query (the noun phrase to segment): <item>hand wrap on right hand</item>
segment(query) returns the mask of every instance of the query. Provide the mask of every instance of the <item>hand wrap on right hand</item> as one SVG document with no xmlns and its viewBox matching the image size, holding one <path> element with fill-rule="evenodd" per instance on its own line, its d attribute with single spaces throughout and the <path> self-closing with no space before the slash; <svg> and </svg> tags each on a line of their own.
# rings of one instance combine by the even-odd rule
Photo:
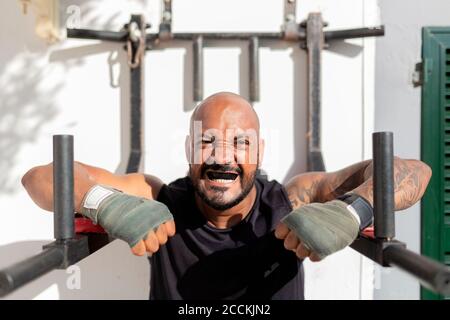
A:
<svg viewBox="0 0 450 320">
<path fill-rule="evenodd" d="M 157 201 L 129 195 L 107 187 L 96 185 L 87 193 L 83 201 L 82 214 L 103 227 L 107 233 L 116 238 L 126 241 L 130 247 L 134 247 L 140 240 L 145 240 L 147 233 L 153 229 L 155 230 L 158 226 L 167 221 L 174 218 L 165 204 Z"/>
</svg>

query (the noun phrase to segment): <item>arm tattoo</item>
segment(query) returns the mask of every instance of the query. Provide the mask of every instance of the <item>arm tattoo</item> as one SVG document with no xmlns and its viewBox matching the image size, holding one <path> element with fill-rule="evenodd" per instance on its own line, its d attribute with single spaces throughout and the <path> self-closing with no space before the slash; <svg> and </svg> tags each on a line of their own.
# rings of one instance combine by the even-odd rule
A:
<svg viewBox="0 0 450 320">
<path fill-rule="evenodd" d="M 333 173 L 309 173 L 299 176 L 288 184 L 287 191 L 290 201 L 294 209 L 306 204 L 314 202 L 325 202 L 330 201 L 341 195 L 351 191 L 352 192 L 360 195 L 366 199 L 373 205 L 373 167 L 371 159 L 353 165 Z M 427 165 L 420 161 L 416 160 L 406 160 L 395 157 L 394 162 L 394 179 L 395 209 L 396 211 L 405 209 L 413 205 L 423 196 L 431 176 L 431 170 Z"/>
<path fill-rule="evenodd" d="M 421 199 L 425 191 L 431 176 L 431 171 L 429 167 L 423 163 L 417 160 L 406 160 L 395 158 L 394 161 L 394 189 L 395 209 L 396 211 L 405 209 L 411 206 Z M 373 180 L 370 176 L 365 182 L 355 189 L 353 191 L 366 198 L 369 202 L 373 203 Z"/>
<path fill-rule="evenodd" d="M 293 208 L 295 209 L 303 205 L 308 204 L 313 202 L 317 202 L 316 196 L 318 192 L 319 187 L 322 181 L 316 179 L 302 185 L 293 185 L 289 187 L 287 191 L 289 199 Z"/>
</svg>

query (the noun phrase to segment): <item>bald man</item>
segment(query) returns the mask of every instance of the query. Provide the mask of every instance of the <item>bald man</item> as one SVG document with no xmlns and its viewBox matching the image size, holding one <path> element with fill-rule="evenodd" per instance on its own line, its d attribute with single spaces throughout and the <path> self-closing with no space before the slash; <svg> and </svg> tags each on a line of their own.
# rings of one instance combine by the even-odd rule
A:
<svg viewBox="0 0 450 320">
<path fill-rule="evenodd" d="M 269 181 L 258 174 L 264 151 L 264 143 L 259 134 L 259 119 L 252 106 L 239 95 L 224 92 L 210 96 L 197 106 L 192 115 L 189 135 L 186 139 L 186 155 L 189 165 L 189 175 L 167 185 L 155 176 L 138 173 L 119 175 L 81 163 L 75 162 L 75 207 L 77 211 L 103 226 L 108 233 L 127 242 L 135 255 L 151 254 L 151 299 L 304 299 L 303 259 L 308 258 L 315 262 L 349 245 L 356 237 L 359 231 L 371 224 L 372 188 L 372 161 L 364 161 L 332 173 L 310 172 L 297 175 L 284 186 L 276 181 Z M 395 158 L 395 210 L 402 210 L 412 205 L 422 197 L 431 175 L 430 168 L 418 160 L 404 160 Z M 31 197 L 41 208 L 52 211 L 52 164 L 33 168 L 24 175 L 22 182 Z"/>
</svg>

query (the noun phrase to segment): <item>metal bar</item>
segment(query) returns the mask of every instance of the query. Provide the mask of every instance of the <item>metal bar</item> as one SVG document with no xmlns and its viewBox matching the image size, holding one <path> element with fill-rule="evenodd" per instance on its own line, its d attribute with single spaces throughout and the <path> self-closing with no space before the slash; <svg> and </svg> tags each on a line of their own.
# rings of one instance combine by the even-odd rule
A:
<svg viewBox="0 0 450 320">
<path fill-rule="evenodd" d="M 135 67 L 130 69 L 130 122 L 130 153 L 126 169 L 126 173 L 138 172 L 142 160 L 143 140 L 143 116 L 144 94 L 143 86 L 144 80 L 144 59 L 140 59 L 140 63 Z M 145 22 L 143 16 L 139 15 L 132 15 L 130 23 L 135 22 L 137 23 L 141 32 L 142 36 L 145 36 Z M 138 44 L 132 44 L 133 56 L 136 52 Z"/>
<path fill-rule="evenodd" d="M 117 31 L 119 32 L 109 31 L 94 30 L 86 29 L 75 29 L 67 28 L 67 38 L 92 39 L 117 42 L 125 42 L 128 36 L 128 31 Z"/>
<path fill-rule="evenodd" d="M 286 38 L 285 32 L 241 33 L 226 32 L 212 33 L 173 33 L 170 38 L 176 40 L 182 40 L 193 41 L 197 36 L 201 36 L 206 40 L 247 40 L 252 37 L 256 37 L 265 40 L 281 40 L 294 42 L 306 40 L 306 34 L 300 30 L 296 30 L 297 36 Z M 91 39 L 118 42 L 125 42 L 128 36 L 128 31 L 109 31 L 82 29 L 67 28 L 67 38 Z M 329 31 L 324 31 L 324 36 L 327 41 L 331 40 L 356 38 L 378 36 L 383 36 L 385 32 L 384 30 L 384 26 L 375 26 L 377 27 Z M 161 38 L 159 33 L 149 33 L 145 36 L 147 41 L 153 41 Z"/>
<path fill-rule="evenodd" d="M 307 152 L 307 165 L 308 171 L 325 171 L 321 148 L 320 124 L 321 112 L 321 54 L 324 46 L 323 25 L 322 17 L 320 13 L 310 13 L 306 23 L 306 46 L 308 54 L 308 103 Z"/>
<path fill-rule="evenodd" d="M 374 212 L 374 224 L 375 236 L 376 238 L 391 239 L 395 237 L 395 220 L 394 211 L 395 207 L 394 198 L 394 181 L 393 146 L 393 132 L 377 132 L 373 134 L 373 180 Z"/>
<path fill-rule="evenodd" d="M 54 233 L 55 239 L 70 239 L 74 237 L 74 188 L 73 165 L 73 136 L 69 135 L 55 135 L 53 138 L 53 190 L 54 198 L 53 202 L 54 208 Z"/>
<path fill-rule="evenodd" d="M 251 37 L 249 40 L 249 97 L 251 102 L 255 102 L 259 101 L 260 97 L 259 76 L 259 41 L 257 37 Z"/>
<path fill-rule="evenodd" d="M 328 31 L 324 31 L 324 36 L 326 41 L 333 40 L 338 40 L 367 37 L 382 36 L 385 34 L 384 26 L 375 26 L 377 27 L 362 28 L 342 30 Z"/>
<path fill-rule="evenodd" d="M 405 244 L 396 240 L 389 241 L 385 239 L 369 237 L 361 234 L 351 245 L 353 249 L 381 265 L 387 267 L 396 267 L 410 274 L 417 279 L 421 284 L 434 291 L 446 295 L 450 295 L 450 268 L 442 264 L 424 256 L 415 253 L 407 249 Z"/>
<path fill-rule="evenodd" d="M 203 36 L 196 36 L 193 41 L 193 97 L 194 101 L 201 101 L 203 98 Z"/>
<path fill-rule="evenodd" d="M 384 259 L 391 265 L 399 268 L 419 279 L 421 284 L 430 289 L 443 295 L 450 295 L 450 268 L 442 264 L 403 248 L 396 246 L 389 246 L 384 251 Z"/>
<path fill-rule="evenodd" d="M 284 36 L 282 32 L 266 33 L 228 33 L 223 33 L 172 33 L 172 39 L 177 40 L 182 40 L 193 41 L 196 37 L 201 37 L 205 40 L 242 40 L 246 41 L 252 37 L 257 37 L 261 39 L 268 40 L 283 40 Z M 158 39 L 158 34 L 154 33 L 148 33 L 146 36 L 148 41 L 152 42 Z"/>
<path fill-rule="evenodd" d="M 10 293 L 27 283 L 57 268 L 63 262 L 63 252 L 57 248 L 50 248 L 28 259 L 15 264 L 1 271 L 0 272 L 0 297 Z"/>
</svg>

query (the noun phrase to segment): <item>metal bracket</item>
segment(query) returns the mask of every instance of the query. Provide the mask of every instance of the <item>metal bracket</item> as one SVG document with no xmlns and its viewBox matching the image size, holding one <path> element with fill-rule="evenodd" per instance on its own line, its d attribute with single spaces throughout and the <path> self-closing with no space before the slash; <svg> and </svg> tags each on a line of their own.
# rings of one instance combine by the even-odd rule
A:
<svg viewBox="0 0 450 320">
<path fill-rule="evenodd" d="M 422 62 L 417 62 L 415 66 L 415 70 L 413 73 L 413 77 L 412 82 L 414 87 L 418 87 L 423 85 L 424 81 L 424 63 Z"/>
<path fill-rule="evenodd" d="M 282 25 L 282 29 L 285 41 L 286 40 L 292 40 L 290 41 L 298 40 L 299 36 L 299 26 L 296 21 L 296 0 L 285 0 L 284 3 L 284 24 Z"/>
<path fill-rule="evenodd" d="M 81 235 L 75 235 L 75 237 L 71 239 L 57 240 L 51 243 L 44 246 L 43 247 L 44 250 L 54 248 L 58 250 L 62 253 L 63 257 L 61 264 L 56 269 L 65 269 L 86 257 L 90 254 L 88 246 L 88 237 Z"/>
<path fill-rule="evenodd" d="M 385 267 L 390 267 L 389 263 L 385 259 L 383 254 L 384 250 L 390 246 L 398 246 L 402 248 L 406 248 L 406 244 L 402 242 L 395 240 L 388 241 L 384 239 L 375 238 L 364 235 L 360 235 L 351 245 L 352 248 L 375 262 Z"/>
<path fill-rule="evenodd" d="M 172 1 L 170 0 L 162 0 L 162 7 L 161 22 L 159 26 L 159 38 L 161 41 L 170 40 L 172 37 L 172 5 Z"/>
</svg>

